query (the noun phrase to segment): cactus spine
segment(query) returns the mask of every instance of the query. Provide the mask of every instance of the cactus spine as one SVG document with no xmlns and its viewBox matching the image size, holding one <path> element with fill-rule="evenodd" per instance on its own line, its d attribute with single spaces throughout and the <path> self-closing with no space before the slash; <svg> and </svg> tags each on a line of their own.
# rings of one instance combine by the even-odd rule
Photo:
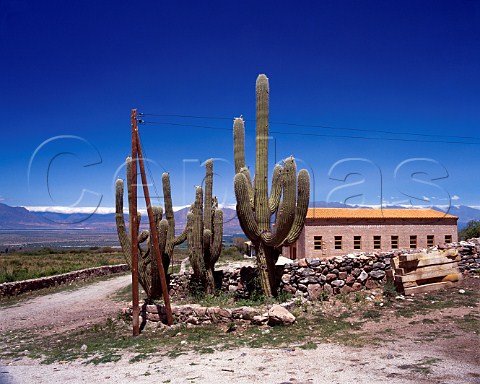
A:
<svg viewBox="0 0 480 384">
<path fill-rule="evenodd" d="M 164 268 L 166 274 L 173 255 L 174 247 L 186 240 L 186 230 L 175 238 L 175 225 L 171 195 L 169 175 L 165 172 L 162 176 L 163 189 L 165 202 L 165 218 L 162 219 L 163 211 L 161 207 L 153 207 L 154 219 L 158 236 L 160 251 Z M 150 232 L 146 230 L 140 233 L 136 242 L 138 248 L 139 260 L 138 273 L 139 271 L 139 282 L 146 294 L 148 299 L 152 300 L 160 298 L 162 293 L 156 260 L 150 241 Z M 131 267 L 131 248 L 132 246 L 131 235 L 127 234 L 123 212 L 123 203 L 124 185 L 123 180 L 119 179 L 116 182 L 116 221 L 117 231 L 126 262 Z M 130 191 L 131 169 L 131 158 L 127 158 L 126 164 L 127 172 L 127 191 Z M 139 246 L 147 240 L 147 248 L 144 250 Z M 140 226 L 141 215 L 138 213 L 138 225 Z M 131 199 L 129 192 L 128 199 Z"/>
<path fill-rule="evenodd" d="M 223 228 L 223 214 L 222 210 L 218 208 L 218 203 L 216 197 L 212 197 L 213 183 L 213 162 L 210 158 L 206 163 L 205 194 L 205 199 L 203 199 L 203 191 L 202 187 L 197 187 L 195 201 L 192 205 L 190 211 L 187 216 L 187 231 L 190 259 L 190 263 L 193 269 L 195 278 L 202 283 L 206 293 L 213 293 L 215 289 L 214 274 L 214 266 L 220 255 L 222 246 Z"/>
<path fill-rule="evenodd" d="M 308 171 L 304 170 L 299 171 L 297 183 L 296 165 L 294 158 L 290 157 L 283 161 L 283 165 L 276 165 L 273 172 L 271 192 L 269 197 L 268 190 L 268 138 L 269 89 L 268 78 L 263 74 L 258 76 L 256 83 L 256 155 L 255 178 L 252 186 L 250 173 L 245 164 L 244 135 L 244 122 L 242 118 L 235 118 L 234 123 L 234 149 L 235 171 L 234 187 L 237 203 L 237 213 L 241 227 L 246 235 L 255 246 L 259 271 L 260 282 L 265 295 L 270 296 L 276 293 L 277 283 L 275 276 L 275 264 L 281 251 L 281 247 L 290 245 L 296 241 L 303 227 L 308 208 L 310 183 Z M 273 216 L 274 220 L 273 229 L 271 223 Z"/>
</svg>

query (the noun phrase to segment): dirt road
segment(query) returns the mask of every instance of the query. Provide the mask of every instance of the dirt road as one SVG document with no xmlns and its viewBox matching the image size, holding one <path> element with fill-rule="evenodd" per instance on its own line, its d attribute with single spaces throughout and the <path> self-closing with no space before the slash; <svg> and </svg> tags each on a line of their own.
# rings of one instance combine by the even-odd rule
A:
<svg viewBox="0 0 480 384">
<path fill-rule="evenodd" d="M 334 343 L 319 343 L 316 349 L 286 348 L 240 348 L 204 354 L 190 352 L 172 358 L 159 353 L 147 353 L 144 358 L 131 360 L 135 355 L 131 352 L 118 351 L 121 355 L 118 361 L 95 365 L 86 363 L 81 359 L 60 363 L 44 364 L 26 357 L 17 357 L 0 361 L 0 384 L 45 383 L 183 383 L 274 383 L 278 384 L 323 383 L 432 383 L 480 383 L 479 342 L 478 332 L 468 333 L 456 329 L 451 321 L 452 310 L 448 308 L 429 312 L 428 318 L 418 316 L 407 319 L 407 323 L 401 323 L 393 315 L 377 322 L 367 322 L 373 340 L 381 335 L 382 343 L 374 342 L 370 345 L 359 348 L 338 345 Z M 97 283 L 72 291 L 66 291 L 39 297 L 23 302 L 16 306 L 0 309 L 0 330 L 2 334 L 21 329 L 28 333 L 63 332 L 92 323 L 104 321 L 107 316 L 115 316 L 122 304 L 113 302 L 108 296 L 130 283 L 130 276 L 121 276 Z M 468 314 L 475 317 L 479 313 L 475 307 L 456 308 L 457 316 Z M 427 340 L 425 334 L 436 335 Z M 478 285 L 466 289 L 479 289 Z M 79 340 L 79 350 L 83 343 Z M 450 332 L 444 333 L 449 326 Z"/>
<path fill-rule="evenodd" d="M 64 291 L 40 296 L 21 302 L 17 305 L 1 308 L 0 332 L 19 329 L 40 330 L 44 327 L 52 328 L 55 332 L 60 332 L 98 321 L 98 319 L 104 320 L 106 315 L 112 312 L 112 301 L 107 298 L 115 292 L 131 283 L 131 275 L 122 275 L 88 285 L 84 287 L 70 291 Z"/>
</svg>

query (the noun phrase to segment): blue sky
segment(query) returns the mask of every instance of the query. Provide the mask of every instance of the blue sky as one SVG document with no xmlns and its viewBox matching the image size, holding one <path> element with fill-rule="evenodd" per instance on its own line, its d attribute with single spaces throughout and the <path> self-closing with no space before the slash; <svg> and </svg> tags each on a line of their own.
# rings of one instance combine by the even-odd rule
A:
<svg viewBox="0 0 480 384">
<path fill-rule="evenodd" d="M 194 198 L 194 186 L 201 184 L 204 172 L 201 164 L 209 157 L 216 158 L 214 190 L 222 203 L 234 205 L 232 117 L 242 115 L 246 120 L 247 163 L 254 168 L 255 82 L 258 73 L 265 73 L 270 79 L 270 128 L 272 132 L 270 165 L 292 154 L 310 171 L 313 183 L 311 201 L 327 200 L 369 204 L 392 203 L 480 205 L 478 172 L 480 141 L 480 0 L 441 1 L 336 1 L 256 2 L 72 1 L 35 1 L 5 0 L 0 2 L 0 40 L 2 56 L 0 63 L 3 160 L 0 164 L 0 201 L 13 206 L 114 207 L 114 178 L 124 176 L 123 162 L 130 150 L 130 109 L 135 107 L 145 114 L 203 116 L 207 119 L 166 116 L 145 116 L 140 135 L 157 191 L 161 192 L 161 172 L 170 171 L 174 206 L 188 205 Z"/>
</svg>

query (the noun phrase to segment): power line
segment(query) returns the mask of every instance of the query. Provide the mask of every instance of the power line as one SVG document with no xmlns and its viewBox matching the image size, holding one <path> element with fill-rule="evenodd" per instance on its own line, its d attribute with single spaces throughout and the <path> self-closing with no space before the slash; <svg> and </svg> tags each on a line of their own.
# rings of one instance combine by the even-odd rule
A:
<svg viewBox="0 0 480 384">
<path fill-rule="evenodd" d="M 315 133 L 291 132 L 273 131 L 269 131 L 272 133 L 282 135 L 287 135 L 317 137 L 342 138 L 353 139 L 373 140 L 388 141 L 413 142 L 420 143 L 434 143 L 455 144 L 459 144 L 480 145 L 480 143 L 476 142 L 453 141 L 443 140 L 424 140 L 401 138 L 375 137 L 358 136 L 348 135 L 335 135 Z M 177 123 L 166 122 L 148 121 L 142 121 L 142 124 L 181 126 L 182 127 L 198 128 L 228 131 L 232 132 L 232 128 L 223 128 L 204 125 L 185 124 Z"/>
<path fill-rule="evenodd" d="M 455 139 L 467 139 L 480 140 L 480 137 L 466 136 L 448 135 L 430 134 L 411 132 L 397 132 L 385 130 L 364 129 L 358 128 L 340 127 L 318 124 L 309 124 L 290 122 L 280 122 L 270 121 L 269 125 L 281 125 L 301 127 L 312 128 L 317 128 L 337 130 L 343 130 L 363 132 L 378 133 L 397 135 L 406 135 L 426 137 L 441 137 Z M 199 119 L 222 120 L 234 120 L 230 117 L 208 116 L 193 115 L 173 114 L 156 114 L 140 113 L 139 116 L 166 117 L 173 117 L 184 118 Z M 249 119 L 244 119 L 244 121 L 251 122 L 255 122 L 255 120 Z"/>
</svg>

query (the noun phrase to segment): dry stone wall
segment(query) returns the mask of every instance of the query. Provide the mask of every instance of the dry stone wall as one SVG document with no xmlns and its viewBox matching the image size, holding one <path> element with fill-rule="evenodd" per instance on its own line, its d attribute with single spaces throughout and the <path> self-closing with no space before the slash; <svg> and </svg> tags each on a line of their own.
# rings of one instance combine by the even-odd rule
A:
<svg viewBox="0 0 480 384">
<path fill-rule="evenodd" d="M 349 254 L 332 258 L 299 259 L 278 267 L 277 273 L 281 276 L 280 291 L 311 300 L 317 300 L 321 296 L 334 294 L 354 292 L 364 289 L 371 289 L 384 285 L 391 270 L 390 262 L 392 258 L 401 254 L 419 252 L 418 248 L 385 252 Z M 232 293 L 238 298 L 248 298 L 255 288 L 256 268 L 251 266 L 232 270 L 216 271 L 216 277 L 217 287 L 223 291 Z M 480 274 L 480 238 L 471 240 L 439 245 L 429 250 L 456 248 L 462 257 L 458 267 L 463 274 Z M 171 296 L 180 295 L 192 289 L 190 285 L 190 273 L 171 275 Z"/>
<path fill-rule="evenodd" d="M 93 277 L 106 275 L 128 271 L 128 264 L 120 264 L 118 265 L 106 266 L 84 269 L 63 274 L 40 278 L 0 284 L 0 297 L 7 296 L 14 296 L 22 293 L 60 285 L 82 280 Z"/>
</svg>

